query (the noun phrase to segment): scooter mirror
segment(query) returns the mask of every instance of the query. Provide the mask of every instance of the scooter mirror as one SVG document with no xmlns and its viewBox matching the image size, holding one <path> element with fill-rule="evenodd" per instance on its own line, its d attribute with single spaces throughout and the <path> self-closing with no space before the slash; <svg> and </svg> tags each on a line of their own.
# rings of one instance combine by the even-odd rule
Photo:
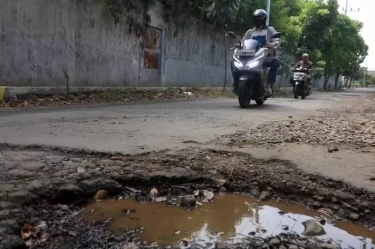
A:
<svg viewBox="0 0 375 249">
<path fill-rule="evenodd" d="M 231 38 L 238 39 L 236 34 L 235 33 L 230 31 L 229 33 L 228 31 L 228 34 Z"/>
</svg>

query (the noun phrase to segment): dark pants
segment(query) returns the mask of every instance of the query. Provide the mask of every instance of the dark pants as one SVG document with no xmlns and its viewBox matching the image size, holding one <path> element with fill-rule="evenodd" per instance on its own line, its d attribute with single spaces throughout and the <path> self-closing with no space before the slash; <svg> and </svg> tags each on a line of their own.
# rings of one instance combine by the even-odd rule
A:
<svg viewBox="0 0 375 249">
<path fill-rule="evenodd" d="M 267 58 L 266 58 L 263 64 L 264 67 L 268 67 L 270 68 L 268 78 L 269 83 L 273 85 L 276 81 L 276 74 L 278 69 L 280 65 L 278 58 L 274 57 L 269 57 Z"/>
</svg>

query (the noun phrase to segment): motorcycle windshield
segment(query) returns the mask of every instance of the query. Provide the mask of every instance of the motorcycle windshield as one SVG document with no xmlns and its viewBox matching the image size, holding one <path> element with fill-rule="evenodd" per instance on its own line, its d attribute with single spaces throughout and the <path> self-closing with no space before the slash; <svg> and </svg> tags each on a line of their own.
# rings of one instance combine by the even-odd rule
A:
<svg viewBox="0 0 375 249">
<path fill-rule="evenodd" d="M 243 41 L 243 49 L 248 50 L 253 50 L 255 52 L 259 49 L 260 45 L 260 43 L 256 40 L 252 39 L 248 39 Z"/>
</svg>

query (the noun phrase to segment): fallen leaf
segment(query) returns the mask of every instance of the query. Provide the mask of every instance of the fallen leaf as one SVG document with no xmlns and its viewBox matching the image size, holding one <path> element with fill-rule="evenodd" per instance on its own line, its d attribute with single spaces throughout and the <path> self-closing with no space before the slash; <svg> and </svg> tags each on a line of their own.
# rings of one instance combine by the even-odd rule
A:
<svg viewBox="0 0 375 249">
<path fill-rule="evenodd" d="M 76 235 L 77 237 L 77 232 L 73 231 L 68 231 L 68 234 L 75 237 Z"/>
<path fill-rule="evenodd" d="M 31 239 L 27 241 L 27 242 L 31 241 L 29 242 L 33 244 L 31 245 L 39 245 L 47 241 L 51 236 L 49 233 L 42 233 L 39 237 L 35 239 Z"/>
<path fill-rule="evenodd" d="M 152 188 L 150 191 L 150 195 L 153 199 L 154 198 L 158 195 L 158 190 L 156 188 Z"/>
<path fill-rule="evenodd" d="M 105 190 L 99 190 L 94 197 L 95 200 L 98 201 L 104 200 L 108 198 L 108 192 Z"/>
<path fill-rule="evenodd" d="M 25 224 L 21 229 L 21 234 L 20 232 L 21 238 L 25 240 L 30 238 L 32 234 L 33 230 L 33 226 L 29 224 Z"/>
<path fill-rule="evenodd" d="M 25 242 L 25 243 L 27 247 L 33 247 L 31 246 L 35 245 L 35 240 L 31 238 L 29 239 Z"/>
<path fill-rule="evenodd" d="M 139 249 L 139 247 L 134 243 L 129 243 L 125 245 L 124 244 L 123 249 Z"/>
<path fill-rule="evenodd" d="M 39 221 L 37 225 L 35 225 L 35 228 L 40 229 L 45 228 L 47 225 L 46 221 Z"/>
</svg>

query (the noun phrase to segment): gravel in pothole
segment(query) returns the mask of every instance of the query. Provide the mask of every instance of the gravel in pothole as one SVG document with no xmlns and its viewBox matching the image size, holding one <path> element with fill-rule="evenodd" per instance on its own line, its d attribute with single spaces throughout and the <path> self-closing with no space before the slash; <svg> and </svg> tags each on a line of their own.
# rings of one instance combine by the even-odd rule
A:
<svg viewBox="0 0 375 249">
<path fill-rule="evenodd" d="M 362 114 L 345 114 L 333 116 L 323 116 L 301 120 L 294 120 L 291 116 L 289 121 L 275 122 L 261 125 L 254 129 L 247 131 L 239 131 L 233 135 L 225 136 L 231 139 L 229 143 L 234 145 L 251 144 L 257 145 L 301 142 L 309 144 L 332 145 L 349 145 L 352 147 L 358 147 L 375 146 L 375 114 Z"/>
</svg>

